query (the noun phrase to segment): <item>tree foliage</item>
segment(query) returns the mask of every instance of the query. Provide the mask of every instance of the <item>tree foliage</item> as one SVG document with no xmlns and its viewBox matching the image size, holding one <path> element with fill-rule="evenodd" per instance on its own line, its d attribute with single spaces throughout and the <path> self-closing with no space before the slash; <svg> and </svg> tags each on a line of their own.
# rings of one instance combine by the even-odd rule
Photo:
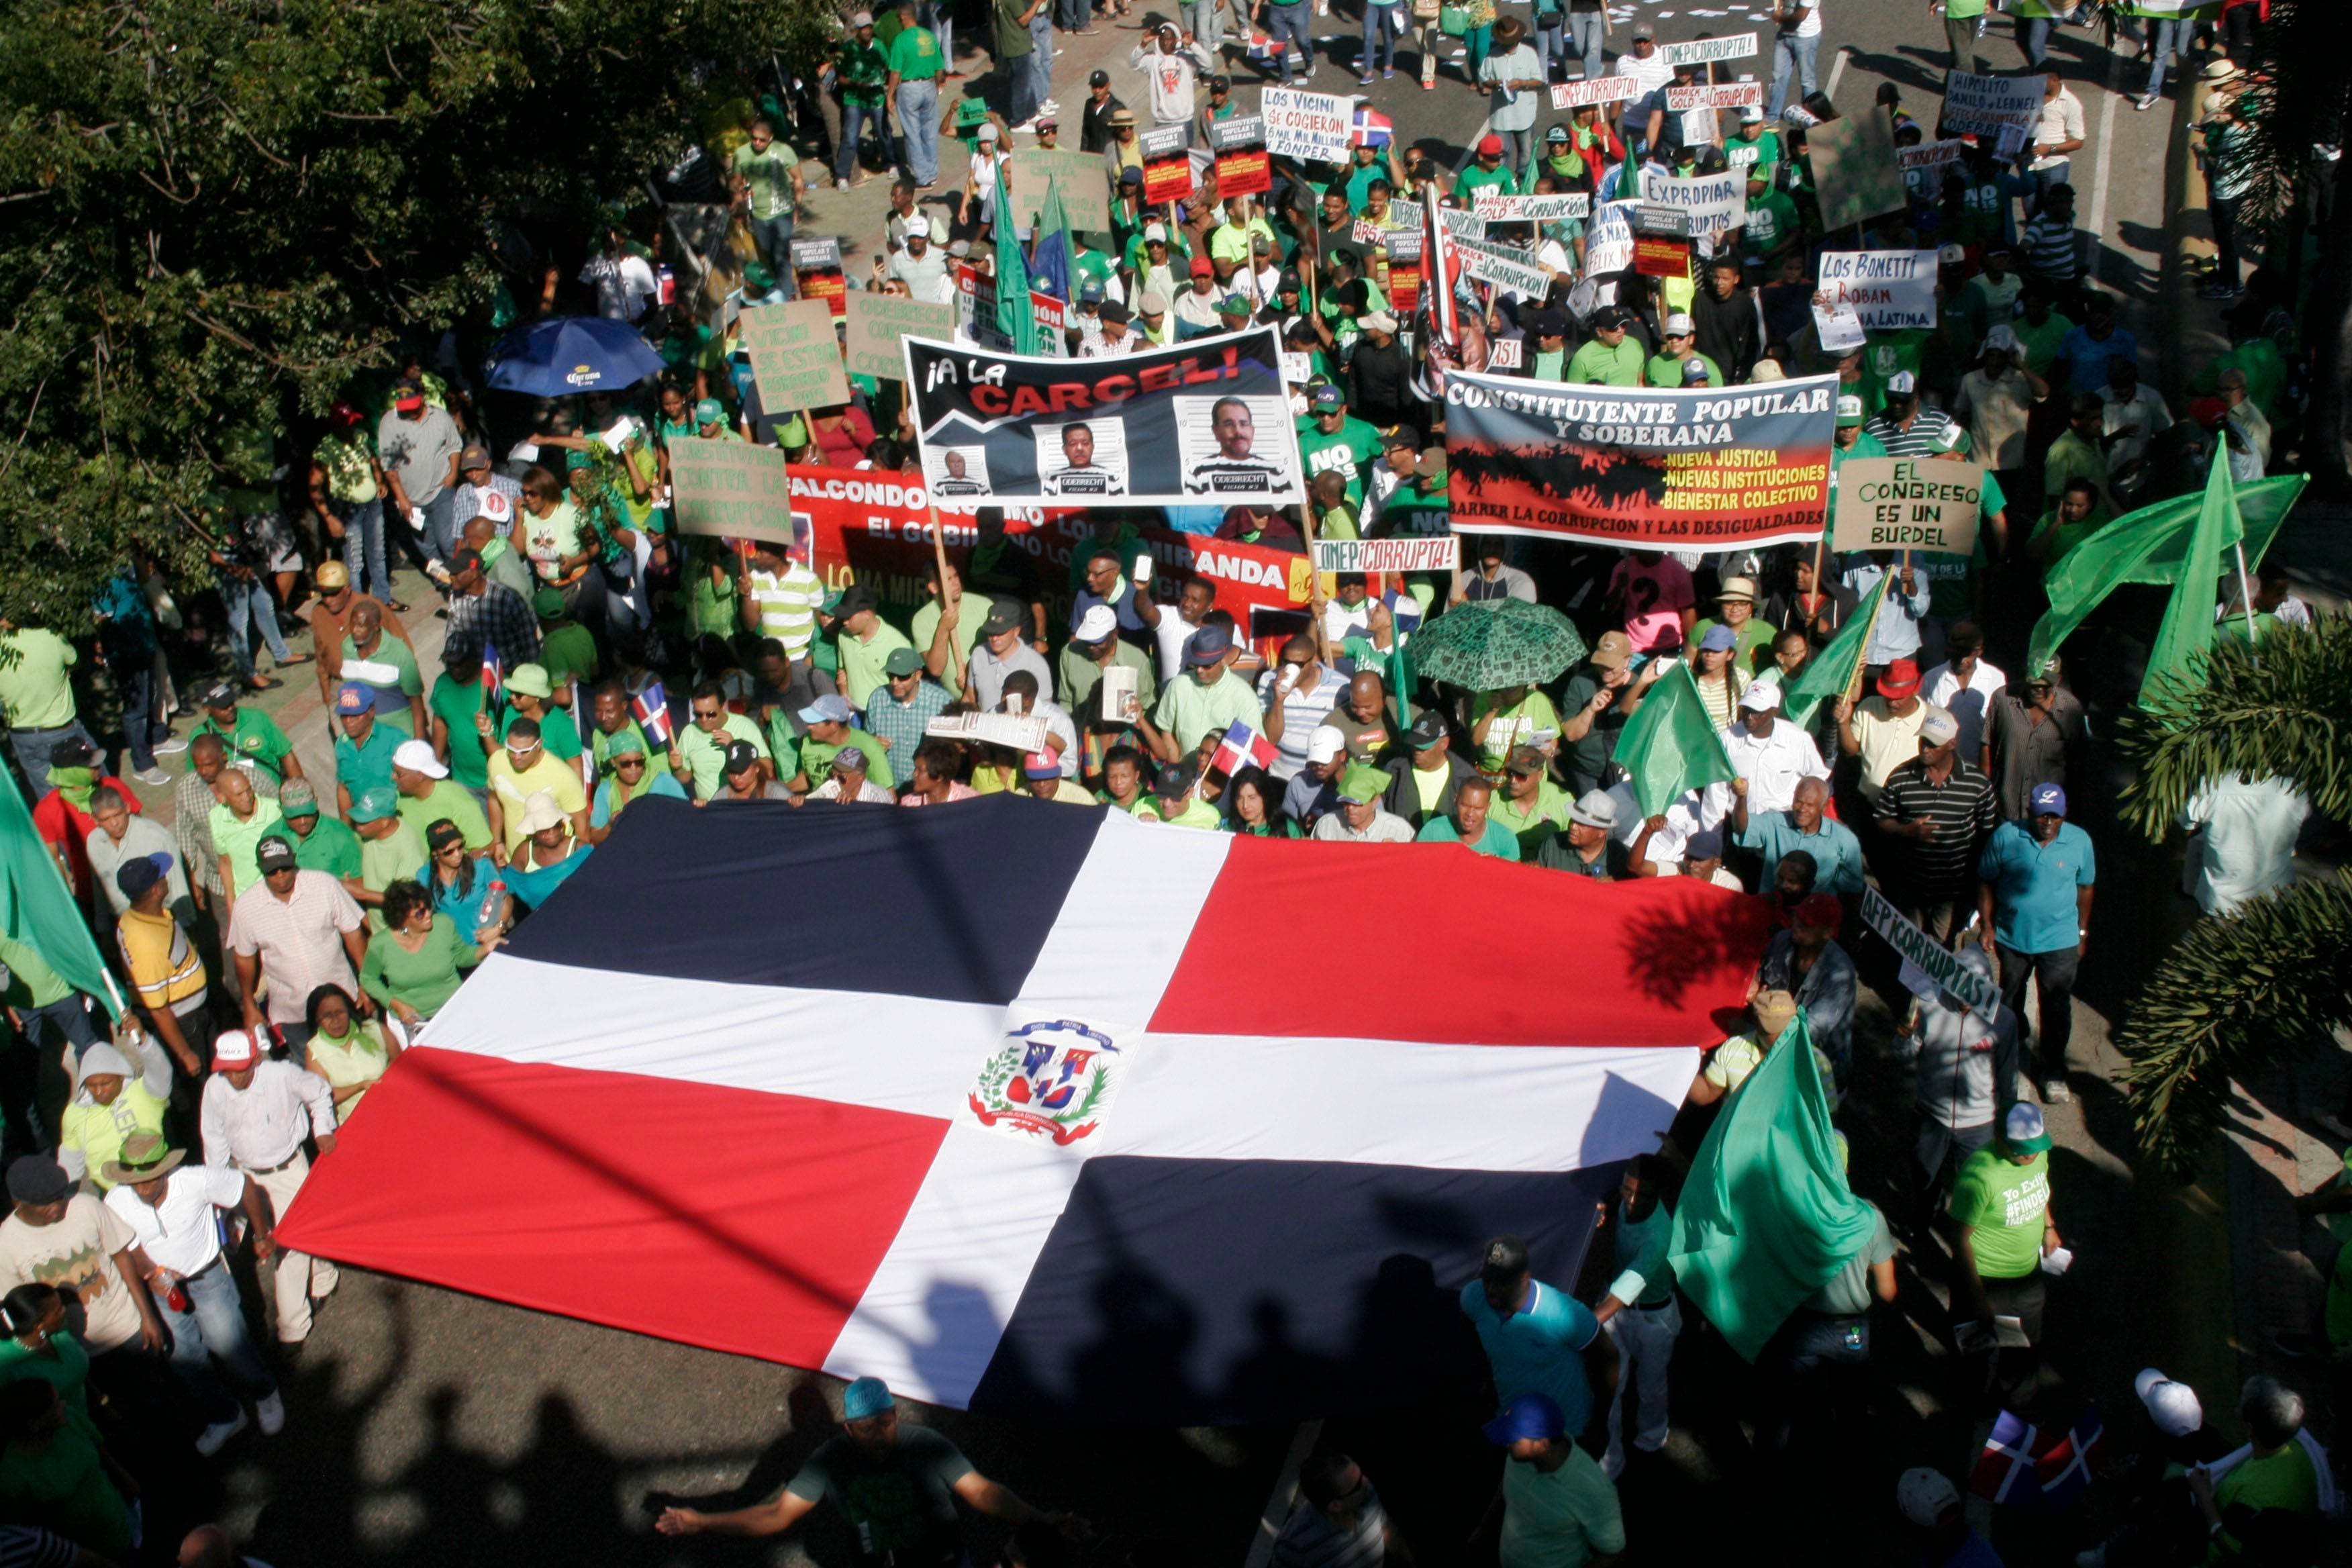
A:
<svg viewBox="0 0 2352 1568">
<path fill-rule="evenodd" d="M 596 5 L 514 5 L 470 0 L 9 0 L 0 36 L 0 614 L 39 614 L 67 630 L 86 625 L 89 596 L 137 547 L 185 566 L 198 562 L 194 529 L 223 487 L 266 480 L 271 445 L 361 372 L 388 367 L 396 347 L 481 310 L 522 226 L 578 232 L 602 204 L 644 196 L 644 176 L 704 137 L 706 114 L 745 90 L 772 50 L 790 57 L 814 45 L 817 0 L 603 0 Z"/>
<path fill-rule="evenodd" d="M 2310 628 L 2288 627 L 2251 646 L 2240 637 L 2221 637 L 2204 662 L 2202 681 L 2168 683 L 2154 705 L 2128 710 L 2119 723 L 2119 743 L 2139 774 L 2122 795 L 2121 812 L 2126 821 L 2159 842 L 2188 801 L 2210 780 L 2234 772 L 2252 781 L 2275 775 L 2294 782 L 2322 815 L 2352 821 L 2352 618 L 2330 615 Z"/>
<path fill-rule="evenodd" d="M 2250 185 L 2244 203 L 2245 217 L 2259 224 L 2274 221 L 2294 206 L 2303 182 L 2315 172 L 2314 147 L 2339 144 L 2352 103 L 2352 76 L 2343 49 L 2345 14 L 2340 0 L 2273 0 L 2256 60 L 2251 62 L 2252 84 L 2242 89 L 2242 99 L 2251 110 Z"/>
</svg>

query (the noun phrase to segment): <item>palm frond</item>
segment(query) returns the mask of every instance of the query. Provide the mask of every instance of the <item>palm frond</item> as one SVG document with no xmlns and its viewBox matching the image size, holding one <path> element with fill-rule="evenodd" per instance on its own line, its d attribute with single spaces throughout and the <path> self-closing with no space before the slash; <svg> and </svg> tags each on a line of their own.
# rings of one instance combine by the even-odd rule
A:
<svg viewBox="0 0 2352 1568">
<path fill-rule="evenodd" d="M 2273 775 L 2293 781 L 2309 797 L 2315 810 L 2338 821 L 2352 820 L 2352 617 L 2329 616 L 2307 628 L 2291 627 L 2262 637 L 2257 648 L 2236 637 L 2221 638 L 2204 660 L 2204 681 L 2168 681 L 2151 704 L 2126 711 L 2119 722 L 2118 747 L 2137 767 L 2137 776 L 2121 795 L 2121 816 L 2153 840 L 2160 841 L 2187 802 L 2211 779 L 2234 772 L 2252 781 Z"/>
<path fill-rule="evenodd" d="M 2346 115 L 2352 74 L 2346 72 L 2342 43 L 2345 16 L 2341 0 L 2273 0 L 2255 61 L 2237 94 L 2248 111 L 2242 117 L 2250 127 L 2245 210 L 2249 222 L 2275 223 L 2294 203 L 2300 183 L 2314 171 L 2313 146 L 2336 144 Z M 2183 90 L 2200 90 L 2193 82 Z"/>
<path fill-rule="evenodd" d="M 2327 1041 L 2333 1032 L 2352 1024 L 2352 871 L 2300 882 L 2231 916 L 2201 921 L 2174 947 L 2134 1001 L 2115 1044 L 2128 1064 L 2122 1074 L 2143 1155 L 2177 1178 L 2190 1175 L 2225 1121 L 2232 1075 L 2255 1063 Z"/>
</svg>

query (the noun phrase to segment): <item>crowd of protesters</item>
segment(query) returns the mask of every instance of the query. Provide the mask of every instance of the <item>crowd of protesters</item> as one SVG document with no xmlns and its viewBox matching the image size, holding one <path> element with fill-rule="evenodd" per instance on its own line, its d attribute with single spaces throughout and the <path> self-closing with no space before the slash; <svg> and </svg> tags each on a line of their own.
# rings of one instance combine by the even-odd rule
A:
<svg viewBox="0 0 2352 1568">
<path fill-rule="evenodd" d="M 1287 83 L 1316 74 L 1307 1 L 1195 5 L 1088 80 L 1065 143 L 1053 42 L 1129 11 L 999 0 L 975 26 L 1004 79 L 963 85 L 950 14 L 908 1 L 842 17 L 835 51 L 719 145 L 730 226 L 694 297 L 751 311 L 795 295 L 793 242 L 809 186 L 894 176 L 891 211 L 845 285 L 950 302 L 966 268 L 991 297 L 1000 168 L 1017 138 L 1101 155 L 1111 227 L 1078 235 L 1066 353 L 1097 358 L 1265 322 L 1304 367 L 1290 389 L 1313 516 L 1257 506 L 1186 516 L 1096 508 L 1066 523 L 1066 572 L 1028 520 L 987 508 L 908 607 L 767 543 L 680 534 L 666 503 L 673 444 L 748 439 L 803 463 L 920 472 L 901 388 L 856 376 L 849 405 L 793 412 L 761 405 L 736 316 L 664 304 L 651 248 L 618 222 L 577 277 L 583 308 L 638 324 L 670 368 L 630 392 L 525 406 L 429 356 L 341 400 L 279 482 L 224 497 L 206 583 L 127 561 L 79 643 L 23 615 L 1 626 L 0 703 L 38 826 L 133 1004 L 113 1034 L 32 945 L 7 941 L 6 1220 L 0 1224 L 0 1516 L 53 1532 L 0 1537 L 0 1562 L 139 1561 L 141 1476 L 286 1425 L 275 1379 L 337 1286 L 333 1266 L 276 1247 L 274 1221 L 418 1027 L 646 798 L 916 808 L 1003 793 L 1120 810 L 1173 831 L 1445 845 L 1595 880 L 1689 876 L 1765 900 L 1773 918 L 1741 1026 L 1708 1053 L 1672 1134 L 1601 1214 L 1608 1282 L 1590 1306 L 1498 1237 L 1460 1302 L 1491 1363 L 1504 1478 L 1489 1528 L 1506 1566 L 1613 1561 L 1627 1542 L 1613 1481 L 1668 1439 L 1668 1363 L 1690 1336 L 1664 1251 L 1678 1173 L 1706 1126 L 1802 1012 L 1833 1106 L 1915 1127 L 1899 1208 L 1767 1347 L 1759 1453 L 1775 1473 L 1863 1443 L 1874 1306 L 1894 1300 L 1897 1257 L 1948 1292 L 1958 1399 L 2031 1408 L 2045 1297 L 2067 1269 L 2042 1107 L 2067 1100 L 2073 986 L 2097 925 L 2098 853 L 2074 806 L 2096 778 L 2073 663 L 2023 668 L 2045 574 L 2119 514 L 2198 485 L 2211 461 L 2256 479 L 2294 449 L 2303 366 L 2286 286 L 2242 273 L 2236 225 L 2260 0 L 2225 0 L 2218 39 L 2152 20 L 2143 109 L 2180 52 L 2221 253 L 2210 285 L 2233 339 L 2185 410 L 2168 406 L 2093 269 L 2069 175 L 2084 110 L 2057 71 L 2023 146 L 1969 137 L 1866 242 L 1938 254 L 1940 324 L 1824 350 L 1814 308 L 1822 227 L 1805 132 L 1839 113 L 1819 89 L 1820 5 L 1779 0 L 1769 110 L 1673 111 L 1652 27 L 1608 36 L 1597 0 L 1538 0 L 1528 21 L 1485 4 L 1368 7 L 1354 77 L 1456 74 L 1494 107 L 1458 174 L 1400 133 L 1334 168 L 1276 159 L 1270 194 L 1220 198 L 1207 132 L 1234 112 L 1233 66 Z M 1595 551 L 1465 534 L 1463 567 L 1397 584 L 1347 579 L 1307 631 L 1258 647 L 1208 579 L 1139 572 L 1150 523 L 1278 548 L 1421 527 L 1446 507 L 1443 376 L 1457 369 L 1603 385 L 1710 386 L 1836 374 L 1836 456 L 1970 457 L 1989 471 L 1976 558 Z M 1539 299 L 1465 284 L 1452 342 L 1389 293 L 1396 201 L 1468 206 L 1478 190 L 1628 195 L 1637 172 L 1747 171 L 1747 218 L 1675 279 L 1587 268 L 1588 219 L 1488 226 L 1554 280 Z M 2240 1410 L 2252 1454 L 2231 1467 L 2192 1391 L 2151 1373 L 2136 1512 L 2111 1561 L 2292 1561 L 2334 1486 L 2293 1394 L 2256 1379 Z M 847 1390 L 846 1427 L 772 1501 L 734 1513 L 665 1512 L 666 1533 L 780 1531 L 829 1497 L 867 1525 L 878 1471 L 911 1487 L 921 1522 L 872 1561 L 949 1563 L 961 1552 L 952 1498 L 1015 1527 L 1008 1562 L 1056 1563 L 1085 1523 L 1029 1507 L 861 1379 Z M 1406 626 L 1502 598 L 1562 608 L 1590 650 L 1543 681 L 1481 691 L 1389 679 Z M 2225 913 L 2284 883 L 2305 807 L 2291 789 L 2222 779 L 2196 805 L 2198 907 Z M 1741 775 L 1645 814 L 1612 754 L 1628 718 L 1684 660 Z M 1286 1565 L 1409 1560 L 1363 1470 L 1327 1447 L 1309 1455 L 1275 1557 Z M 2001 994 L 1996 1010 L 1905 994 L 1858 913 L 1870 887 Z M 1913 1105 L 1848 1101 L 1863 985 L 1899 997 L 1895 1052 L 1915 1064 Z M 1947 1476 L 1911 1471 L 1897 1500 L 1929 1563 L 1993 1563 Z M 1884 601 L 1853 689 L 1797 721 L 1784 694 L 1861 605 Z M 305 763 L 257 698 L 307 664 L 332 727 L 332 769 Z M 1177 126 L 1200 154 L 1190 200 L 1146 207 L 1139 132 Z M 976 710 L 1041 718 L 1045 741 L 1027 752 L 929 734 L 932 720 Z M 1538 85 L 1614 69 L 1641 92 L 1539 123 Z M 2311 612 L 2267 573 L 2225 612 L 2257 634 Z M 1985 0 L 1941 0 L 1953 67 L 1978 69 Z M 2037 68 L 2061 12 L 2023 0 L 2018 45 Z M 1887 88 L 1874 107 L 1905 146 L 1939 138 Z M 1236 724 L 1270 742 L 1270 763 L 1219 761 Z M 234 1562 L 226 1538 L 199 1531 L 178 1561 Z"/>
</svg>

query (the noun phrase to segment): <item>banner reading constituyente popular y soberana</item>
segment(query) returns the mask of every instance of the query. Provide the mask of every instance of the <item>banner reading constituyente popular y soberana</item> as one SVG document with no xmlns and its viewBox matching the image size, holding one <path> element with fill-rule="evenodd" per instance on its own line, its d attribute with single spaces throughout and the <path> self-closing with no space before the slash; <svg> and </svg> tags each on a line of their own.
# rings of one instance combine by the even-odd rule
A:
<svg viewBox="0 0 2352 1568">
<path fill-rule="evenodd" d="M 1014 503 L 1269 506 L 1300 502 L 1305 497 L 1276 330 L 1267 327 L 1109 359 L 1071 361 L 1018 356 L 910 337 L 906 342 L 907 369 L 926 481 L 941 504 L 984 500 Z"/>
<path fill-rule="evenodd" d="M 1454 372 L 1447 377 L 1445 415 L 1453 527 L 1458 531 L 1496 531 L 1638 548 L 1714 550 L 1815 539 L 1822 530 L 1834 420 L 1834 376 L 1692 391 L 1573 385 Z"/>
</svg>

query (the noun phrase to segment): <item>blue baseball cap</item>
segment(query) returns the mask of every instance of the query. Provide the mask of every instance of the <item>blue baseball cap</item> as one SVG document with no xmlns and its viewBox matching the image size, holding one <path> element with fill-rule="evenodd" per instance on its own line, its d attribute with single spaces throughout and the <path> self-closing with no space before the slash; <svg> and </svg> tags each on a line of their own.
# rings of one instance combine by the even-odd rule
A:
<svg viewBox="0 0 2352 1568">
<path fill-rule="evenodd" d="M 1737 647 L 1738 635 L 1727 626 L 1719 624 L 1709 628 L 1701 640 L 1699 646 L 1700 649 L 1707 651 L 1730 651 Z"/>
<path fill-rule="evenodd" d="M 1521 1439 L 1560 1439 L 1566 1436 L 1564 1415 L 1559 1405 L 1549 1395 L 1528 1391 L 1516 1395 L 1499 1415 L 1484 1426 L 1484 1434 L 1492 1444 L 1506 1447 Z"/>
<path fill-rule="evenodd" d="M 1719 858 L 1724 853 L 1724 838 L 1720 830 L 1704 829 L 1689 836 L 1685 844 L 1685 851 L 1687 858 L 1699 860 Z"/>
<path fill-rule="evenodd" d="M 2044 784 L 2035 787 L 2032 793 L 2030 803 L 2032 815 L 2055 815 L 2063 817 L 2067 815 L 2067 797 L 2063 787 L 2054 784 Z"/>
<path fill-rule="evenodd" d="M 895 1408 L 895 1398 L 885 1382 L 880 1378 L 869 1375 L 857 1378 L 849 1384 L 844 1398 L 843 1415 L 845 1422 L 867 1419 Z"/>
<path fill-rule="evenodd" d="M 1184 645 L 1184 662 L 1191 668 L 1205 668 L 1222 659 L 1232 648 L 1232 636 L 1223 626 L 1208 626 L 1192 634 Z"/>
<path fill-rule="evenodd" d="M 836 694 L 826 694 L 798 711 L 797 716 L 802 722 L 811 724 L 822 722 L 852 722 L 856 716 L 856 709 L 845 699 Z"/>
<path fill-rule="evenodd" d="M 340 715 L 352 716 L 372 712 L 373 708 L 373 693 L 371 688 L 358 682 L 345 682 L 339 687 L 336 697 L 336 710 Z"/>
</svg>

